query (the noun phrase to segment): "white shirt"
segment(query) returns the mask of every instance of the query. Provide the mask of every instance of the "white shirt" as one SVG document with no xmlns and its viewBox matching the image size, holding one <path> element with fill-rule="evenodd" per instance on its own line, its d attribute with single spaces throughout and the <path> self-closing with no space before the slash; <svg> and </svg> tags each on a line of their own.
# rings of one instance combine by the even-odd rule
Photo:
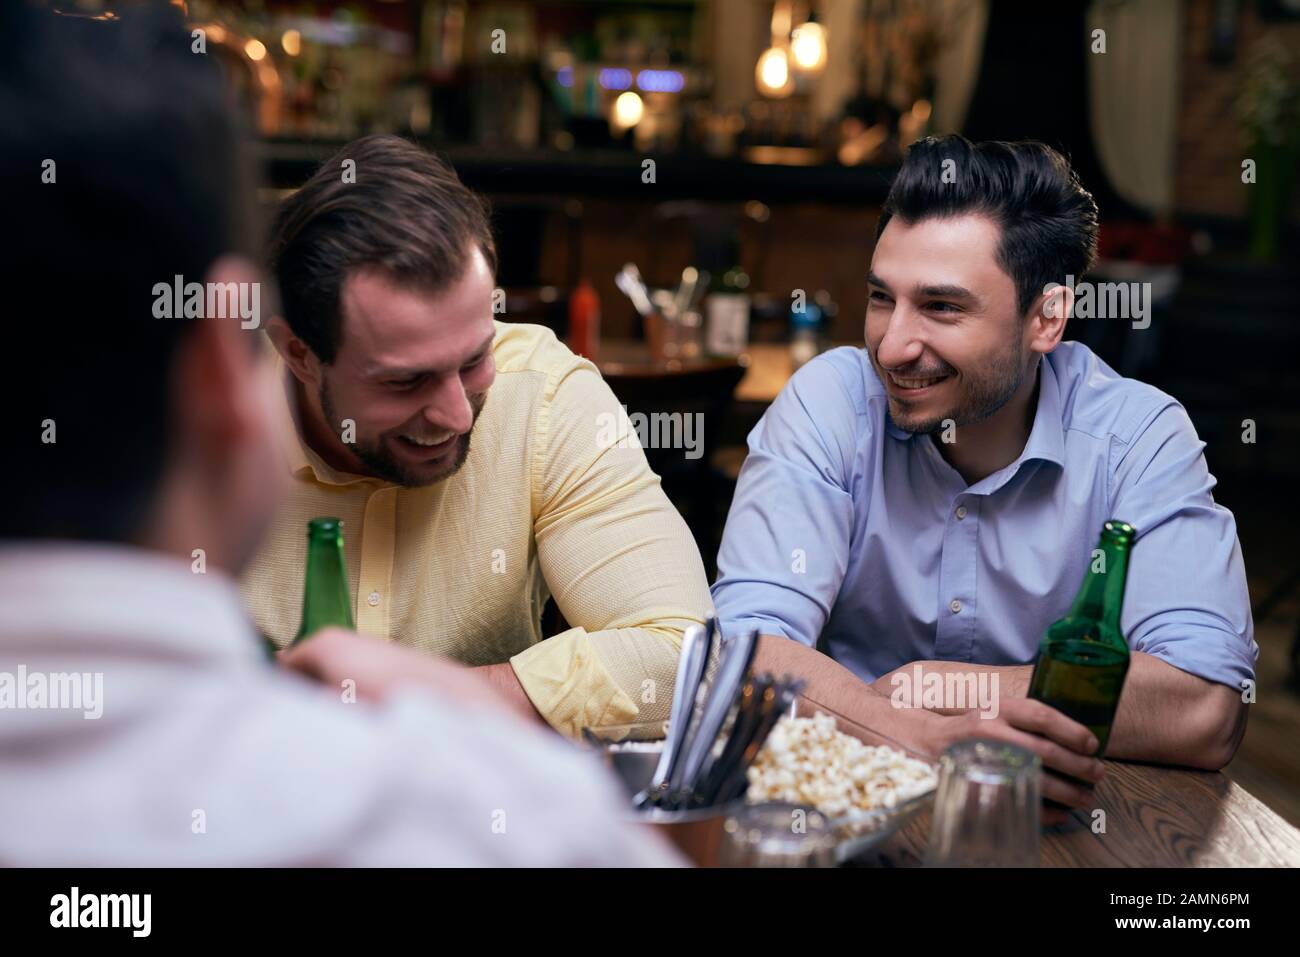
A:
<svg viewBox="0 0 1300 957">
<path fill-rule="evenodd" d="M 219 573 L 196 574 L 180 560 L 121 546 L 22 544 L 0 546 L 0 866 L 468 865 L 657 866 L 681 862 L 666 846 L 630 823 L 616 786 L 594 761 L 560 739 L 486 712 L 444 705 L 431 694 L 404 692 L 381 705 L 343 702 L 343 695 L 271 666 L 240 604 L 235 584 Z"/>
</svg>

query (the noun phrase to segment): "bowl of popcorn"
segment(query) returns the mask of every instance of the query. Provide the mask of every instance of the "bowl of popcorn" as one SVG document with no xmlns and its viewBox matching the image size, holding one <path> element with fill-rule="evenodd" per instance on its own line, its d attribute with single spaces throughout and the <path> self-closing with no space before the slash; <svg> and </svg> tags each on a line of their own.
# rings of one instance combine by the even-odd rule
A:
<svg viewBox="0 0 1300 957">
<path fill-rule="evenodd" d="M 838 841 L 837 858 L 842 861 L 856 857 L 894 833 L 932 800 L 937 783 L 937 771 L 933 761 L 824 707 L 801 697 L 796 703 L 793 714 L 781 718 L 748 771 L 747 803 L 785 802 L 813 807 L 831 820 Z"/>
</svg>

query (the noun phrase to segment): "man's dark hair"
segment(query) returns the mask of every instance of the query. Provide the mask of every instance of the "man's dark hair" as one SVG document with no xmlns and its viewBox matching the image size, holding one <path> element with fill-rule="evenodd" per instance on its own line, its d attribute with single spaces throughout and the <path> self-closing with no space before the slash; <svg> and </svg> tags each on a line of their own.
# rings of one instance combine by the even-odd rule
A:
<svg viewBox="0 0 1300 957">
<path fill-rule="evenodd" d="M 4 184 L 6 247 L 2 268 L 9 311 L 4 326 L 3 412 L 10 456 L 0 471 L 0 538 L 57 538 L 138 542 L 151 511 L 172 447 L 173 357 L 198 320 L 154 318 L 154 285 L 181 274 L 186 282 L 204 282 L 211 264 L 224 253 L 252 252 L 256 230 L 250 221 L 237 118 L 229 106 L 228 86 L 213 58 L 191 51 L 192 39 L 177 10 L 162 4 L 127 8 L 113 21 L 59 15 L 21 3 L 5 4 L 0 16 L 0 179 Z"/>
<path fill-rule="evenodd" d="M 437 294 L 463 277 L 476 244 L 494 272 L 496 256 L 484 202 L 462 184 L 450 166 L 428 151 L 395 135 L 372 135 L 351 142 L 323 164 L 307 182 L 281 205 L 272 230 L 268 258 L 278 280 L 283 315 L 293 332 L 325 363 L 333 362 L 342 339 L 341 286 L 353 270 L 363 267 L 380 268 L 399 284 Z"/>
<path fill-rule="evenodd" d="M 1066 158 L 1047 145 L 1036 141 L 972 143 L 959 135 L 923 138 L 910 147 L 888 194 L 877 228 L 877 240 L 894 216 L 909 225 L 928 218 L 974 213 L 986 215 L 1000 227 L 1001 238 L 995 258 L 1016 285 L 1018 310 L 1023 316 L 1048 283 L 1065 283 L 1068 274 L 1078 280 L 1092 266 L 1096 253 L 1098 214 L 1093 197 L 1082 186 Z"/>
</svg>

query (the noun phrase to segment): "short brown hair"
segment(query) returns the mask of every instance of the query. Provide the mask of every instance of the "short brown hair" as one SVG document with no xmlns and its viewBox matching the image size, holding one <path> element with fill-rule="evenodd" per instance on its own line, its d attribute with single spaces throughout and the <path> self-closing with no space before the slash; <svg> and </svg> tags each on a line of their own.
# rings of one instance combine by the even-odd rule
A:
<svg viewBox="0 0 1300 957">
<path fill-rule="evenodd" d="M 267 257 L 279 283 L 283 315 L 295 335 L 306 343 L 323 363 L 333 362 L 340 344 L 342 328 L 340 298 L 343 283 L 353 270 L 368 266 L 382 269 L 396 281 L 437 294 L 464 275 L 475 243 L 495 273 L 496 257 L 485 203 L 461 183 L 453 168 L 432 153 L 395 135 L 372 135 L 351 142 L 323 164 L 303 187 L 283 202 L 275 218 Z M 345 182 L 344 162 L 354 161 L 355 182 Z"/>
</svg>

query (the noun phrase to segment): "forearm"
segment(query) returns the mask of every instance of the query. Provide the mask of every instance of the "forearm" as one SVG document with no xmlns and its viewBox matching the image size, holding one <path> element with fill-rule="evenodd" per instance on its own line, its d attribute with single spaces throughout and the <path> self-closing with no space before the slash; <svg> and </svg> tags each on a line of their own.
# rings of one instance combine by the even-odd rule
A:
<svg viewBox="0 0 1300 957">
<path fill-rule="evenodd" d="M 869 729 L 916 750 L 924 750 L 925 734 L 935 722 L 944 720 L 939 716 L 920 708 L 897 707 L 891 700 L 829 657 L 809 647 L 781 636 L 762 635 L 753 670 L 792 675 L 806 682 L 803 695 L 806 699 Z"/>
<path fill-rule="evenodd" d="M 1105 757 L 1218 769 L 1230 760 L 1245 729 L 1245 709 L 1234 689 L 1201 679 L 1148 654 L 1133 652 Z M 889 694 L 902 688 L 909 691 L 916 685 L 915 670 L 919 665 L 922 674 L 997 675 L 996 697 L 1026 697 L 1033 665 L 991 666 L 949 661 L 912 662 L 881 677 L 872 686 L 878 694 Z M 956 714 L 975 706 L 957 707 L 958 702 L 943 701 L 940 707 L 926 707 L 939 714 Z M 997 707 L 991 702 L 978 702 L 980 708 Z M 895 681 L 900 674 L 907 680 Z"/>
<path fill-rule="evenodd" d="M 494 690 L 504 698 L 518 711 L 539 721 L 544 720 L 528 696 L 510 664 L 506 662 L 498 664 L 474 667 L 474 672 L 487 680 Z"/>
<path fill-rule="evenodd" d="M 1246 730 L 1246 707 L 1237 691 L 1185 672 L 1156 657 L 1142 653 L 1133 653 L 1106 755 L 1110 758 L 1150 761 L 1216 770 L 1229 762 Z"/>
</svg>

